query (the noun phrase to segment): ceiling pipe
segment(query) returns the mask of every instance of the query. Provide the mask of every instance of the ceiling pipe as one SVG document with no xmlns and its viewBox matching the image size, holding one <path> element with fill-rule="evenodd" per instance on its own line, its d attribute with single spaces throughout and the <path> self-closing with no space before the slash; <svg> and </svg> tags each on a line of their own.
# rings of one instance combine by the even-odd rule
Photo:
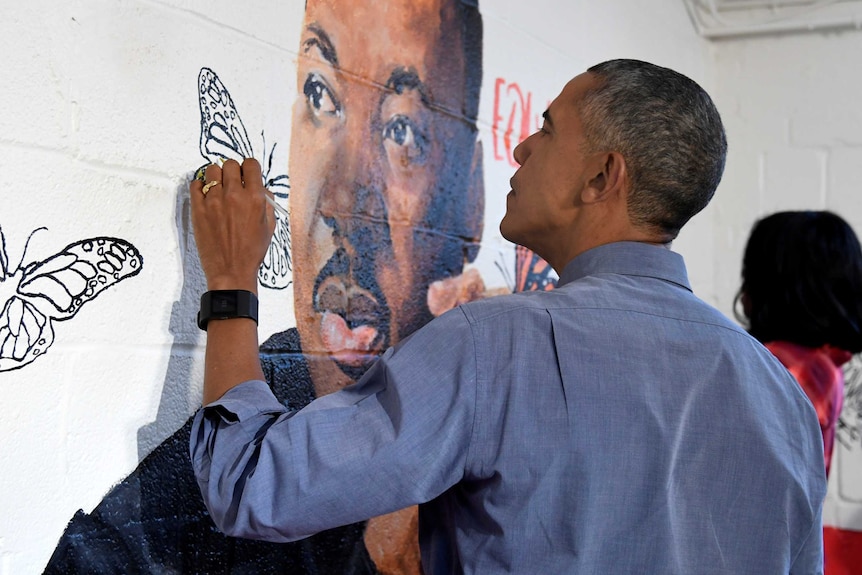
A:
<svg viewBox="0 0 862 575">
<path fill-rule="evenodd" d="M 764 10 L 775 9 L 781 9 L 789 7 L 806 7 L 819 4 L 823 4 L 823 2 L 812 2 L 812 0 L 705 0 L 710 4 L 714 5 L 718 11 L 724 12 L 741 11 L 752 9 Z M 832 4 L 849 0 L 833 0 L 828 4 Z"/>
<path fill-rule="evenodd" d="M 862 28 L 862 13 L 830 18 L 814 19 L 810 18 L 782 19 L 771 19 L 767 22 L 735 23 L 721 22 L 717 25 L 707 25 L 700 16 L 697 0 L 684 0 L 689 15 L 698 33 L 704 37 L 711 39 L 727 39 L 770 34 L 778 34 L 798 32 L 829 31 L 835 31 Z M 801 5 L 806 0 L 782 0 L 790 4 Z M 715 14 L 716 8 L 714 3 L 710 1 L 710 6 Z M 815 4 L 824 4 L 822 1 Z"/>
<path fill-rule="evenodd" d="M 861 16 L 854 16 L 827 20 L 788 22 L 778 22 L 763 24 L 736 25 L 722 28 L 706 28 L 701 31 L 702 36 L 712 39 L 721 39 L 769 34 L 777 34 L 797 32 L 830 31 L 835 31 L 862 28 Z"/>
</svg>

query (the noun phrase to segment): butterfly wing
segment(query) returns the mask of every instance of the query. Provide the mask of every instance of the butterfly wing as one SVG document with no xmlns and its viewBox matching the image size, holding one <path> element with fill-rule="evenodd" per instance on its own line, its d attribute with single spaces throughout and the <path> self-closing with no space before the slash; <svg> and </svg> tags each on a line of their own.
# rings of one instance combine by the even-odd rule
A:
<svg viewBox="0 0 862 575">
<path fill-rule="evenodd" d="M 292 278 L 291 272 L 292 268 L 289 221 L 285 215 L 275 210 L 276 224 L 270 246 L 259 270 L 258 278 L 261 285 L 273 289 L 284 289 L 290 285 Z M 265 187 L 277 198 L 288 198 L 290 186 L 287 174 L 276 175 L 270 178 L 269 174 L 273 172 L 273 160 L 276 144 L 274 143 L 265 162 L 266 167 L 263 176 Z M 266 155 L 266 147 L 265 138 L 262 131 L 261 135 L 264 140 L 264 149 Z"/>
<path fill-rule="evenodd" d="M 53 328 L 49 318 L 43 314 L 31 303 L 18 296 L 14 296 L 6 302 L 0 315 L 0 372 L 17 369 L 30 363 L 47 350 L 53 342 L 54 336 Z"/>
<path fill-rule="evenodd" d="M 201 119 L 200 152 L 209 163 L 219 163 L 231 158 L 241 163 L 244 158 L 253 158 L 254 153 L 245 127 L 229 92 L 215 72 L 209 68 L 201 68 L 198 79 L 199 99 Z M 276 228 L 269 248 L 257 275 L 261 286 L 273 289 L 283 289 L 290 285 L 291 279 L 289 220 L 276 212 Z M 274 143 L 272 149 L 262 163 L 265 167 L 263 183 L 276 197 L 287 198 L 289 189 L 288 176 L 284 174 L 269 177 L 273 166 L 273 153 L 276 147 Z M 194 177 L 203 180 L 203 172 L 207 166 L 201 166 Z M 264 153 L 266 156 L 266 144 L 264 139 Z"/>
<path fill-rule="evenodd" d="M 233 159 L 241 163 L 244 158 L 254 157 L 253 150 L 247 132 L 234 103 L 227 89 L 214 71 L 205 67 L 200 70 L 198 80 L 200 116 L 201 116 L 200 151 L 203 157 L 211 163 Z"/>
<path fill-rule="evenodd" d="M 144 259 L 133 245 L 122 239 L 106 237 L 99 237 L 79 241 L 71 244 L 49 259 L 29 265 L 25 270 L 17 294 L 24 298 L 50 319 L 64 320 L 74 316 L 83 304 L 93 299 L 104 290 L 124 279 L 140 273 Z"/>
<path fill-rule="evenodd" d="M 290 237 L 288 221 L 283 215 L 275 211 L 276 224 L 272 240 L 259 270 L 258 277 L 260 284 L 265 287 L 273 289 L 284 289 L 290 285 L 292 276 L 291 272 Z"/>
<path fill-rule="evenodd" d="M 516 280 L 515 291 L 547 291 L 551 290 L 555 287 L 556 283 L 555 279 L 551 276 L 552 268 L 545 260 L 527 248 L 517 245 L 516 248 Z"/>
</svg>

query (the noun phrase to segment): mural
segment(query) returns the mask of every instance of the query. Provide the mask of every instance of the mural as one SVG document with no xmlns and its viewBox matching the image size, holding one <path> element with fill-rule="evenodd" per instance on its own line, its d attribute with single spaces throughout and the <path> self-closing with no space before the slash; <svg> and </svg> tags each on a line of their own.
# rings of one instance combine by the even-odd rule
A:
<svg viewBox="0 0 862 575">
<path fill-rule="evenodd" d="M 106 289 L 127 278 L 137 274 L 142 270 L 143 258 L 132 244 L 119 238 L 103 237 L 88 238 L 68 245 L 52 256 L 42 261 L 24 262 L 28 244 L 35 233 L 46 228 L 38 228 L 31 233 L 25 242 L 20 260 L 14 265 L 10 263 L 4 235 L 0 226 L 0 320 L 0 372 L 23 368 L 45 353 L 54 341 L 53 322 L 67 320 L 75 316 L 83 304 L 89 302 Z"/>
<path fill-rule="evenodd" d="M 516 275 L 516 283 L 513 291 L 547 291 L 553 289 L 556 285 L 556 275 L 550 265 L 546 261 L 530 250 L 522 246 L 515 246 L 516 258 L 516 263 L 515 267 Z"/>
<path fill-rule="evenodd" d="M 275 145 L 260 158 L 266 185 L 280 198 L 289 200 L 289 220 L 282 220 L 259 278 L 261 285 L 278 289 L 293 282 L 296 325 L 274 334 L 261 345 L 261 361 L 269 384 L 288 409 L 299 409 L 318 396 L 338 390 L 356 380 L 379 354 L 457 303 L 486 293 L 480 275 L 463 271 L 478 255 L 484 211 L 482 156 L 476 123 L 482 74 L 482 21 L 476 4 L 459 0 L 397 0 L 383 4 L 310 0 L 306 4 L 297 68 L 297 100 L 294 104 L 289 162 L 290 182 L 271 163 Z M 44 573 L 124 572 L 241 573 L 419 573 L 416 508 L 329 531 L 296 543 L 278 544 L 230 538 L 218 532 L 206 512 L 188 460 L 190 421 L 143 459 L 135 471 L 107 494 L 91 514 L 80 511 L 70 521 Z M 224 83 L 211 68 L 201 69 L 197 88 L 201 122 L 200 153 L 209 162 L 255 155 L 244 124 Z M 371 40 L 365 32 L 371 28 L 380 32 Z"/>
<path fill-rule="evenodd" d="M 858 448 L 862 434 L 862 428 L 860 424 L 862 420 L 862 357 L 857 356 L 845 366 L 845 387 L 844 402 L 841 415 L 838 422 L 836 433 L 836 440 L 849 450 Z"/>
<path fill-rule="evenodd" d="M 824 532 L 825 566 L 825 575 L 848 575 L 858 573 L 862 564 L 862 516 L 859 512 L 862 495 L 858 478 L 862 469 L 862 387 L 862 355 L 857 355 L 844 366 L 845 384 L 844 401 L 835 436 L 836 444 L 833 457 L 829 491 L 827 495 Z"/>
</svg>

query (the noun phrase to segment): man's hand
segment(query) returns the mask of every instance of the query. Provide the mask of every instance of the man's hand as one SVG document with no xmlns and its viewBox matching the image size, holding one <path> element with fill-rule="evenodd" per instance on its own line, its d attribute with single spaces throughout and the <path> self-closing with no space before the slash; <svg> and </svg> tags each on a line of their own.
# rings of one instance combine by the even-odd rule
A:
<svg viewBox="0 0 862 575">
<path fill-rule="evenodd" d="M 271 240 L 275 225 L 273 209 L 266 201 L 267 190 L 263 187 L 260 164 L 254 159 L 244 159 L 241 167 L 235 160 L 227 160 L 221 168 L 215 165 L 208 166 L 205 173 L 206 184 L 196 179 L 190 185 L 192 224 L 203 270 L 206 276 L 209 290 L 228 289 L 242 289 L 257 293 L 257 273 Z"/>
<path fill-rule="evenodd" d="M 247 290 L 257 294 L 258 270 L 269 246 L 275 225 L 274 209 L 266 201 L 267 190 L 263 187 L 259 163 L 253 159 L 245 159 L 241 167 L 236 161 L 228 160 L 221 169 L 214 165 L 208 166 L 205 173 L 206 183 L 196 180 L 190 184 L 192 224 L 203 270 L 206 276 L 209 290 Z M 253 320 L 246 318 L 235 318 L 224 320 L 213 320 L 208 323 L 204 378 L 203 401 L 205 405 L 219 398 L 233 387 L 245 381 L 264 379 L 259 358 L 257 326 Z"/>
</svg>

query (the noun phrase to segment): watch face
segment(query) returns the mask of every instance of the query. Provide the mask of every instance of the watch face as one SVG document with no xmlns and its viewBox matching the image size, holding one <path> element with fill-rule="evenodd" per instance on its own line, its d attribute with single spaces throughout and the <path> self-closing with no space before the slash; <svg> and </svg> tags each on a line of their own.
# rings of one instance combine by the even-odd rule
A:
<svg viewBox="0 0 862 575">
<path fill-rule="evenodd" d="M 236 293 L 228 292 L 226 293 L 214 293 L 211 299 L 211 311 L 213 315 L 233 314 L 236 313 L 237 303 Z"/>
</svg>

